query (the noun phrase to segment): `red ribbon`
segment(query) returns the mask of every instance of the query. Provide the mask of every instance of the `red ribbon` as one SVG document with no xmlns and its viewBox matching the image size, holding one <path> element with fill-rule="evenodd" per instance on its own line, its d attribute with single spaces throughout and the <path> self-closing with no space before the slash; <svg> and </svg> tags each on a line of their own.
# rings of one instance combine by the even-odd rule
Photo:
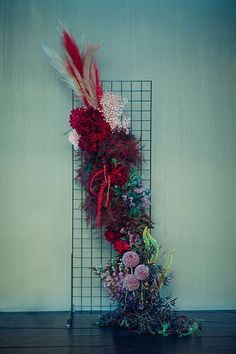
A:
<svg viewBox="0 0 236 354">
<path fill-rule="evenodd" d="M 98 196 L 97 205 L 97 219 L 98 229 L 102 228 L 101 227 L 101 213 L 103 197 L 106 189 L 107 187 L 106 199 L 105 206 L 106 208 L 109 202 L 110 188 L 111 182 L 111 178 L 109 174 L 107 176 L 107 168 L 105 164 L 104 167 L 104 168 L 95 173 L 92 177 L 90 183 L 90 191 L 93 195 L 97 195 Z M 96 178 L 100 175 L 104 174 L 104 180 L 101 185 L 99 190 L 98 194 L 95 194 L 93 191 L 93 185 Z"/>
</svg>

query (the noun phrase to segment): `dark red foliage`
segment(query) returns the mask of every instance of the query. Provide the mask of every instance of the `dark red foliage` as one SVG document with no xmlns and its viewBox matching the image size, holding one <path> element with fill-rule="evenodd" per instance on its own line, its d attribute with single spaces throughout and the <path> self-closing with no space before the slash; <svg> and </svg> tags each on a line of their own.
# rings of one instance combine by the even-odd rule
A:
<svg viewBox="0 0 236 354">
<path fill-rule="evenodd" d="M 125 252 L 130 250 L 130 246 L 129 245 L 126 241 L 122 240 L 118 240 L 114 242 L 114 247 L 116 251 L 120 254 L 121 254 Z"/>
<path fill-rule="evenodd" d="M 102 205 L 99 209 L 101 212 L 101 224 L 107 228 L 105 237 L 110 243 L 111 241 L 118 252 L 124 252 L 129 249 L 128 243 L 121 239 L 120 229 L 132 220 L 129 207 L 126 205 L 121 196 L 117 195 L 114 189 L 115 185 L 121 188 L 128 180 L 131 172 L 135 166 L 139 166 L 142 157 L 139 151 L 138 140 L 131 134 L 127 134 L 124 132 L 114 131 L 99 143 L 96 144 L 97 150 L 93 151 L 84 150 L 78 153 L 78 158 L 82 159 L 82 169 L 78 170 L 78 175 L 83 187 L 87 192 L 84 200 L 83 207 L 88 221 L 92 221 L 93 228 L 98 225 L 98 205 Z M 78 113 L 79 109 L 71 114 L 70 121 L 72 128 L 80 129 L 79 134 L 88 132 L 86 139 L 90 139 L 90 135 L 94 128 L 95 122 L 88 128 L 84 127 L 80 128 L 80 121 Z M 102 197 L 102 204 L 99 197 L 99 193 L 105 181 L 107 181 Z M 80 111 L 82 116 L 86 115 L 89 109 Z M 106 173 L 99 172 L 104 170 L 105 166 Z M 92 182 L 92 193 L 91 190 L 91 180 Z M 144 222 L 140 219 L 140 224 Z M 97 114 L 100 118 L 101 113 Z M 107 183 L 109 178 L 110 184 Z M 84 125 L 87 121 L 85 119 Z"/>
<path fill-rule="evenodd" d="M 82 107 L 76 108 L 71 111 L 70 118 L 70 123 L 71 127 L 77 131 L 80 136 L 79 145 L 81 149 L 89 152 L 93 152 L 97 151 L 99 147 L 103 142 L 103 141 L 111 136 L 111 130 L 109 124 L 105 120 L 102 114 L 99 110 L 90 107 L 86 109 Z"/>
<path fill-rule="evenodd" d="M 119 240 L 122 236 L 122 234 L 121 233 L 117 233 L 112 230 L 113 229 L 108 228 L 105 233 L 105 237 L 107 240 L 108 241 L 113 243 L 114 242 L 117 240 Z"/>
<path fill-rule="evenodd" d="M 123 199 L 119 197 L 119 198 L 115 196 L 113 191 L 111 189 L 110 194 L 109 203 L 107 207 L 105 207 L 105 195 L 104 198 L 101 213 L 102 226 L 107 226 L 116 233 L 119 233 L 119 230 L 132 220 L 130 213 L 129 207 L 124 203 Z M 84 200 L 83 207 L 87 217 L 87 221 L 92 221 L 93 228 L 97 226 L 97 208 L 98 198 L 90 193 L 86 193 L 86 196 Z"/>
<path fill-rule="evenodd" d="M 110 173 L 111 183 L 115 185 L 120 186 L 120 187 L 124 185 L 128 180 L 127 168 L 124 166 L 120 166 L 116 168 L 113 168 Z"/>
<path fill-rule="evenodd" d="M 127 134 L 123 131 L 114 131 L 110 137 L 102 142 L 104 143 L 100 145 L 97 151 L 97 157 L 98 161 L 103 160 L 107 165 L 115 158 L 121 166 L 125 166 L 128 172 L 135 166 L 139 164 L 142 158 L 140 153 L 137 139 L 131 134 Z"/>
</svg>

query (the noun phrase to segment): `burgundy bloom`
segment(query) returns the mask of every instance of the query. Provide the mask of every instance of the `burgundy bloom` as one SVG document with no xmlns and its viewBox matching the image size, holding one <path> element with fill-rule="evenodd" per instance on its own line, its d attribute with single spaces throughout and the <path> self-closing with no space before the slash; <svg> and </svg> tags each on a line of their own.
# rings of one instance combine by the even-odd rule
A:
<svg viewBox="0 0 236 354">
<path fill-rule="evenodd" d="M 116 240 L 114 243 L 114 247 L 116 251 L 120 254 L 121 254 L 129 250 L 130 248 L 127 242 L 123 240 Z"/>
<path fill-rule="evenodd" d="M 81 108 L 76 108 L 71 111 L 70 118 L 70 124 L 73 129 L 75 129 L 80 136 L 79 143 L 80 148 L 89 152 L 95 152 L 104 140 L 108 138 L 112 133 L 109 124 L 106 122 L 104 117 L 100 111 L 91 107 L 87 108 L 79 107 Z"/>
<path fill-rule="evenodd" d="M 113 243 L 115 241 L 121 238 L 122 236 L 122 234 L 121 233 L 117 233 L 112 230 L 108 228 L 105 233 L 105 236 L 106 240 Z"/>
<path fill-rule="evenodd" d="M 82 110 L 82 108 L 76 108 L 72 110 L 70 114 L 70 120 L 69 118 L 70 124 L 72 129 L 76 129 L 80 114 L 80 113 Z"/>
</svg>

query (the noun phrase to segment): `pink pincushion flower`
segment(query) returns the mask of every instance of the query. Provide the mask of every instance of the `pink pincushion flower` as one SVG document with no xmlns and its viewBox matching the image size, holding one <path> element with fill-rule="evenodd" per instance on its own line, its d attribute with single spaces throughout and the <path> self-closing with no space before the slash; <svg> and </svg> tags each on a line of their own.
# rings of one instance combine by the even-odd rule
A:
<svg viewBox="0 0 236 354">
<path fill-rule="evenodd" d="M 132 251 L 127 251 L 129 252 L 125 252 L 122 258 L 122 261 L 125 266 L 129 268 L 131 268 L 136 267 L 139 263 L 139 257 L 137 253 Z"/>
<path fill-rule="evenodd" d="M 145 264 L 142 264 L 138 265 L 135 269 L 134 274 L 137 279 L 141 281 L 145 281 L 148 278 L 149 274 L 149 270 L 148 266 L 143 265 Z"/>
<path fill-rule="evenodd" d="M 124 277 L 123 286 L 123 287 L 127 289 L 129 291 L 134 291 L 138 289 L 140 285 L 140 281 L 136 278 L 134 274 L 128 274 Z"/>
</svg>

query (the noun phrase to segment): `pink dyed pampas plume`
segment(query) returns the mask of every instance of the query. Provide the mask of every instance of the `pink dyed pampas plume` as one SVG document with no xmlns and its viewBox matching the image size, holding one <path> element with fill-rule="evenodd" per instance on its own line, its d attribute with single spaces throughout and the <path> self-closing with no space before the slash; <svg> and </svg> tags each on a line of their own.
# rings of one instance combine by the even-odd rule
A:
<svg viewBox="0 0 236 354">
<path fill-rule="evenodd" d="M 66 50 L 73 63 L 79 72 L 82 77 L 83 77 L 83 59 L 81 56 L 80 51 L 73 38 L 65 31 L 63 33 L 63 43 L 64 47 Z M 72 68 L 73 76 L 74 74 L 73 70 Z M 68 59 L 68 64 L 70 63 Z"/>
<path fill-rule="evenodd" d="M 88 44 L 83 52 L 80 50 L 72 36 L 65 31 L 62 31 L 62 42 L 65 49 L 65 59 L 62 59 L 56 52 L 45 46 L 43 46 L 44 52 L 49 56 L 52 65 L 59 73 L 82 101 L 87 108 L 92 107 L 96 109 L 100 108 L 100 100 L 103 93 L 102 86 L 100 81 L 98 68 L 95 62 L 95 54 L 98 48 L 99 47 Z"/>
<path fill-rule="evenodd" d="M 96 83 L 96 92 L 99 103 L 101 99 L 102 98 L 103 92 L 102 87 L 100 82 L 99 73 L 98 67 L 96 61 L 94 64 L 95 75 Z"/>
</svg>

